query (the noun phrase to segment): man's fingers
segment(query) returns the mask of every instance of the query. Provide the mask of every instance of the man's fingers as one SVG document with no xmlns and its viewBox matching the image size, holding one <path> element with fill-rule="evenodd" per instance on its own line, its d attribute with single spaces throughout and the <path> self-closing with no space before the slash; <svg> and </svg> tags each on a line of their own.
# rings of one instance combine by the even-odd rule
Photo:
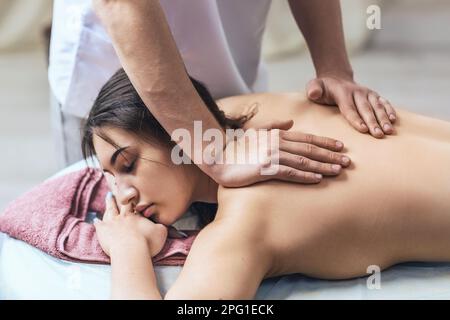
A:
<svg viewBox="0 0 450 320">
<path fill-rule="evenodd" d="M 314 184 L 319 183 L 322 179 L 322 175 L 320 174 L 310 172 L 306 172 L 286 166 L 282 165 L 278 165 L 277 170 L 277 174 L 270 176 L 271 179 L 275 179 L 292 182 L 308 184 Z"/>
<path fill-rule="evenodd" d="M 377 138 L 381 138 L 385 136 L 379 125 L 376 118 L 371 105 L 368 100 L 367 94 L 366 94 L 361 91 L 356 91 L 354 94 L 354 98 L 357 109 L 359 113 L 369 128 L 371 135 Z"/>
<path fill-rule="evenodd" d="M 379 101 L 377 93 L 371 92 L 368 95 L 368 99 L 375 113 L 377 120 L 385 134 L 389 134 L 393 133 L 393 128 L 384 105 Z"/>
<path fill-rule="evenodd" d="M 273 123 L 271 130 L 272 129 L 288 130 L 294 125 L 294 121 L 291 119 L 289 120 L 285 120 L 275 121 L 274 125 Z"/>
<path fill-rule="evenodd" d="M 352 126 L 357 130 L 362 133 L 366 133 L 369 129 L 357 111 L 353 97 L 349 95 L 342 93 L 338 98 L 337 103 L 341 112 L 345 118 L 350 124 Z"/>
<path fill-rule="evenodd" d="M 320 101 L 323 95 L 324 91 L 324 85 L 322 80 L 317 78 L 308 82 L 306 89 L 307 95 L 310 100 L 316 101 Z"/>
<path fill-rule="evenodd" d="M 288 130 L 293 127 L 294 122 L 291 118 L 290 120 L 272 120 L 258 126 L 254 127 L 254 129 L 265 129 L 270 130 L 275 129 L 284 130 Z"/>
<path fill-rule="evenodd" d="M 379 97 L 379 100 L 384 106 L 388 115 L 390 121 L 393 123 L 395 122 L 397 117 L 395 109 L 392 106 L 389 101 L 382 97 Z"/>
<path fill-rule="evenodd" d="M 103 217 L 102 221 L 107 221 L 113 218 L 114 217 L 119 215 L 119 211 L 116 203 L 115 198 L 111 192 L 108 192 L 105 199 L 106 204 L 106 208 Z"/>
<path fill-rule="evenodd" d="M 335 164 L 324 163 L 306 158 L 306 157 L 294 155 L 287 152 L 281 151 L 280 153 L 279 164 L 287 166 L 295 169 L 299 169 L 306 172 L 317 173 L 325 175 L 330 176 L 338 175 L 341 171 L 341 165 Z"/>
<path fill-rule="evenodd" d="M 337 164 L 347 167 L 350 163 L 350 159 L 348 157 L 336 152 L 321 148 L 311 144 L 305 143 L 301 143 L 289 141 L 282 140 L 280 143 L 280 150 L 290 153 L 297 156 L 302 156 L 312 160 L 315 160 L 326 163 Z"/>
<path fill-rule="evenodd" d="M 296 142 L 302 142 L 306 143 L 313 144 L 319 147 L 324 148 L 331 150 L 338 151 L 342 150 L 343 146 L 344 146 L 342 142 L 331 138 L 319 136 L 314 135 L 296 131 L 280 131 L 280 137 L 286 140 Z"/>
</svg>

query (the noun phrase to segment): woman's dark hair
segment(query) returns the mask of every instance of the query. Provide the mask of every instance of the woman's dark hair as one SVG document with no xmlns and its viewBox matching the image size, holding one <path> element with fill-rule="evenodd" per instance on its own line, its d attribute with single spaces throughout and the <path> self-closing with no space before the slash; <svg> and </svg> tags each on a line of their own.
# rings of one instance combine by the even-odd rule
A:
<svg viewBox="0 0 450 320">
<path fill-rule="evenodd" d="M 93 142 L 94 129 L 96 134 L 116 147 L 120 147 L 103 134 L 101 128 L 106 127 L 120 128 L 134 134 L 147 141 L 169 147 L 175 146 L 175 142 L 171 140 L 170 136 L 151 113 L 140 97 L 123 69 L 119 69 L 108 81 L 102 88 L 96 99 L 83 128 L 82 137 L 82 149 L 84 160 L 96 154 Z M 224 129 L 228 128 L 235 129 L 241 128 L 249 118 L 245 115 L 235 119 L 227 118 L 224 112 L 220 110 L 206 87 L 198 81 L 190 77 L 192 84 L 203 101 L 218 122 Z M 192 204 L 190 210 L 195 214 L 199 214 L 201 226 L 204 226 L 213 220 L 217 209 L 217 205 L 198 202 Z"/>
</svg>

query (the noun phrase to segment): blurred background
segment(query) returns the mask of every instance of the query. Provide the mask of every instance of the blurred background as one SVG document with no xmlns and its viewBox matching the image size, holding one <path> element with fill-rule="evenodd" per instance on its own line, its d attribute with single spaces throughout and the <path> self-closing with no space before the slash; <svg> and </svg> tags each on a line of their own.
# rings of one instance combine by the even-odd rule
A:
<svg viewBox="0 0 450 320">
<path fill-rule="evenodd" d="M 450 0 L 342 0 L 342 4 L 347 46 L 357 81 L 377 91 L 397 106 L 434 117 L 450 120 L 450 38 L 449 34 Z M 51 20 L 52 0 L 0 0 L 0 169 L 0 211 L 13 199 L 58 171 L 52 137 L 47 72 L 47 48 L 46 37 Z M 307 49 L 291 15 L 286 0 L 273 0 L 263 51 L 270 72 L 270 91 L 303 91 L 306 82 L 314 76 L 314 70 Z M 367 7 L 375 3 L 381 7 L 381 30 L 370 30 L 366 27 Z"/>
</svg>

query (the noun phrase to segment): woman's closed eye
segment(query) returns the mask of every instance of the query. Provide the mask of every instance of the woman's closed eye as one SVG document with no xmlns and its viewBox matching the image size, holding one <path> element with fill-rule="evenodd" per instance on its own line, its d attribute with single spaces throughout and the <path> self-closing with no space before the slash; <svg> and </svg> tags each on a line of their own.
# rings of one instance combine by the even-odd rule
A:
<svg viewBox="0 0 450 320">
<path fill-rule="evenodd" d="M 129 165 L 124 165 L 122 169 L 123 172 L 126 173 L 131 173 L 134 169 L 136 162 L 136 160 L 135 160 Z"/>
</svg>

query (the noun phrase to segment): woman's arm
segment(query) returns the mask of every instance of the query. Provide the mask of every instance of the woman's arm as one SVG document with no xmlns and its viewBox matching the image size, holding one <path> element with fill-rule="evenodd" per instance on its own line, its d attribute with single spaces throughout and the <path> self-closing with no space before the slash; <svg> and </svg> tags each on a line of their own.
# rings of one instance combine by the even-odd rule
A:
<svg viewBox="0 0 450 320">
<path fill-rule="evenodd" d="M 261 246 L 240 233 L 239 228 L 231 228 L 221 223 L 213 222 L 199 233 L 189 254 L 187 261 L 175 283 L 166 294 L 164 299 L 186 299 L 190 300 L 199 299 L 217 300 L 222 299 L 252 299 L 256 292 L 267 271 L 269 255 L 265 253 Z M 112 299 L 136 299 L 161 300 L 162 297 L 158 288 L 149 248 L 144 241 L 132 241 L 127 244 L 121 242 L 110 251 L 112 270 Z"/>
<path fill-rule="evenodd" d="M 173 286 L 166 295 L 165 299 L 252 299 L 260 283 L 271 267 L 273 260 L 266 242 L 266 233 L 262 227 L 264 220 L 260 215 L 251 214 L 261 212 L 257 201 L 248 198 L 249 201 L 227 202 L 236 205 L 225 210 L 220 206 L 215 220 L 204 228 L 196 238 L 180 275 Z M 129 204 L 118 208 L 112 196 L 108 196 L 106 209 L 102 221 L 98 220 L 94 222 L 98 239 L 105 253 L 110 256 L 112 268 L 112 299 L 161 299 L 156 280 L 151 258 L 161 251 L 167 237 L 167 228 L 160 224 L 156 224 L 148 219 L 134 213 Z M 231 213 L 240 213 L 245 212 L 245 216 Z"/>
<path fill-rule="evenodd" d="M 106 198 L 106 208 L 102 221 L 97 219 L 93 222 L 96 229 L 96 234 L 103 251 L 111 258 L 112 274 L 112 291 L 111 298 L 116 299 L 145 299 L 158 300 L 162 299 L 161 295 L 158 289 L 155 275 L 151 258 L 161 251 L 166 240 L 168 232 L 166 227 L 161 224 L 156 224 L 146 218 L 135 213 L 132 209 L 130 204 L 121 206 L 120 211 L 113 196 L 110 192 Z"/>
<path fill-rule="evenodd" d="M 220 222 L 213 222 L 200 232 L 195 240 L 185 265 L 175 283 L 166 294 L 164 299 L 207 299 L 211 300 L 228 299 L 252 299 L 256 292 L 267 271 L 270 256 L 263 248 L 260 241 L 252 236 L 242 228 L 236 227 Z M 125 243 L 117 241 L 110 251 L 112 270 L 112 299 L 138 299 L 161 300 L 162 298 L 158 288 L 152 263 L 150 251 L 145 241 L 138 240 Z"/>
<path fill-rule="evenodd" d="M 259 200 L 246 197 L 246 201 L 232 201 L 232 199 L 222 199 L 227 205 L 221 205 L 214 221 L 205 227 L 198 235 L 194 242 L 180 275 L 165 297 L 167 299 L 251 299 L 265 276 L 270 273 L 274 260 L 267 244 L 266 237 L 265 219 L 259 214 L 262 210 Z M 164 225 L 155 223 L 133 211 L 130 204 L 119 207 L 110 192 L 106 198 L 106 209 L 102 220 L 94 220 L 98 240 L 104 251 L 111 258 L 112 272 L 112 299 L 145 299 L 158 300 L 162 298 L 158 288 L 151 258 L 161 251 L 167 238 L 168 230 Z"/>
<path fill-rule="evenodd" d="M 264 230 L 258 229 L 258 224 L 253 225 L 227 216 L 227 219 L 215 220 L 204 228 L 199 234 L 194 242 L 182 271 L 174 284 L 165 295 L 164 299 L 206 299 L 210 300 L 227 299 L 253 299 L 261 282 L 270 271 L 273 258 L 263 239 L 265 234 Z M 239 216 L 245 215 L 240 211 Z"/>
<path fill-rule="evenodd" d="M 156 278 L 151 258 L 150 251 L 145 241 L 132 241 L 125 244 L 120 241 L 118 245 L 110 253 L 112 272 L 111 299 L 138 299 L 161 300 L 162 297 L 157 286 Z"/>
</svg>

